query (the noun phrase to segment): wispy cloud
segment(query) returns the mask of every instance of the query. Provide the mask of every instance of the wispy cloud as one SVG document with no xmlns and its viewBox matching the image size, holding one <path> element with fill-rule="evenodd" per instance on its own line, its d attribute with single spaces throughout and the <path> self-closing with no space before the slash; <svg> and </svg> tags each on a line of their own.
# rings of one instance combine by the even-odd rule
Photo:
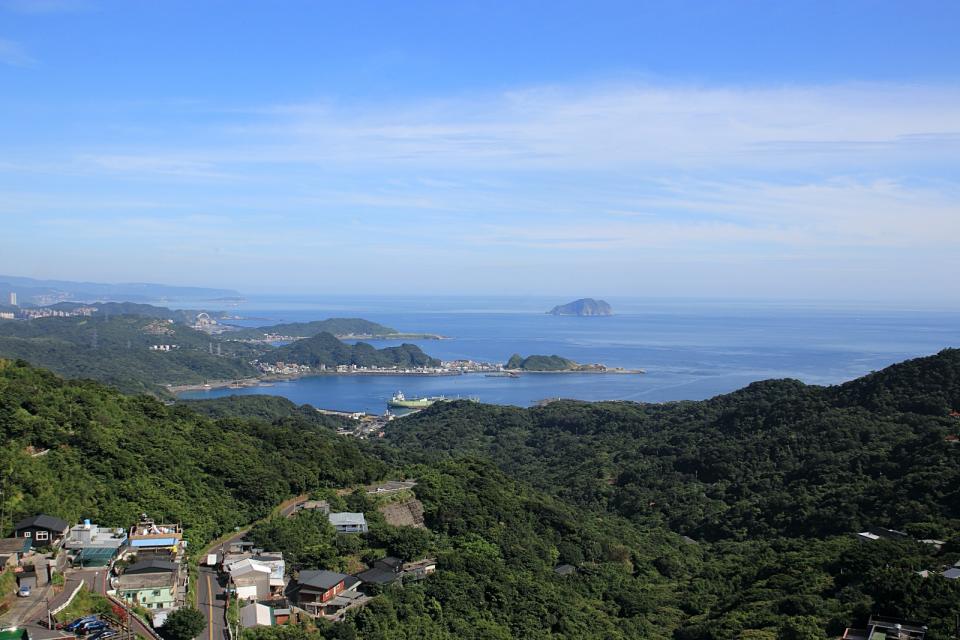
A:
<svg viewBox="0 0 960 640">
<path fill-rule="evenodd" d="M 0 64 L 4 64 L 17 67 L 28 67 L 34 65 L 37 61 L 27 53 L 27 51 L 18 43 L 8 39 L 0 38 Z"/>
</svg>

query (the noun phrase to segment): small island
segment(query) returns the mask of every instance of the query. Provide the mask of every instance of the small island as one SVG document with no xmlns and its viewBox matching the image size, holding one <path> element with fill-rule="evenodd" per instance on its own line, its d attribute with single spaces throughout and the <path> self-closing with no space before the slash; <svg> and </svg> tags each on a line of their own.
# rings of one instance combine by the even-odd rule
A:
<svg viewBox="0 0 960 640">
<path fill-rule="evenodd" d="M 519 354 L 513 354 L 504 367 L 504 371 L 518 373 L 522 372 L 529 373 L 620 373 L 641 374 L 646 372 L 641 369 L 630 370 L 618 367 L 611 367 L 601 364 L 581 364 L 566 358 L 556 355 L 532 355 L 525 358 Z"/>
<path fill-rule="evenodd" d="M 596 316 L 612 316 L 613 312 L 612 308 L 605 300 L 598 300 L 591 298 L 584 298 L 562 305 L 555 306 L 548 314 L 558 316 L 579 316 L 583 317 Z"/>
</svg>

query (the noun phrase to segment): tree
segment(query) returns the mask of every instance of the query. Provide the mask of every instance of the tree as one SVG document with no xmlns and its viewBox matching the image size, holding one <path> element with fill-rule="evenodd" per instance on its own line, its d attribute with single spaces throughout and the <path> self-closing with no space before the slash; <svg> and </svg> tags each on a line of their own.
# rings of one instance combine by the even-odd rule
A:
<svg viewBox="0 0 960 640">
<path fill-rule="evenodd" d="M 165 622 L 159 629 L 160 634 L 167 640 L 191 640 L 200 634 L 206 627 L 206 620 L 201 612 L 195 608 L 184 607 L 175 611 L 168 616 Z"/>
</svg>

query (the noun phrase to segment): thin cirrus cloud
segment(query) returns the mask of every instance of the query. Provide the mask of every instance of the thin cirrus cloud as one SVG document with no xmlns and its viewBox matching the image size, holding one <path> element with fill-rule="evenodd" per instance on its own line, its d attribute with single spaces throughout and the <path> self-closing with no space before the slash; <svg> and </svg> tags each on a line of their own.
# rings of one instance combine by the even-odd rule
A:
<svg viewBox="0 0 960 640">
<path fill-rule="evenodd" d="M 469 167 L 560 169 L 597 169 L 641 165 L 677 168 L 734 167 L 787 168 L 818 167 L 853 157 L 873 158 L 903 154 L 913 157 L 960 148 L 960 91 L 955 88 L 889 85 L 842 85 L 834 86 L 753 89 L 637 86 L 576 89 L 538 88 L 470 99 L 428 101 L 369 109 L 329 104 L 280 106 L 248 122 L 229 126 L 233 133 L 247 139 L 271 139 L 281 144 L 266 159 L 322 162 L 332 160 L 355 163 L 432 165 L 438 163 Z"/>
<path fill-rule="evenodd" d="M 439 276 L 438 266 L 453 252 L 466 264 L 489 265 L 512 258 L 519 247 L 579 270 L 577 277 L 600 277 L 602 260 L 618 259 L 621 271 L 644 256 L 668 256 L 671 261 L 749 262 L 754 256 L 788 256 L 809 270 L 829 264 L 852 281 L 903 258 L 899 271 L 934 282 L 957 259 L 943 249 L 942 238 L 960 237 L 960 188 L 951 169 L 960 153 L 960 91 L 954 87 L 870 84 L 776 87 L 712 87 L 640 84 L 538 87 L 493 94 L 370 105 L 329 100 L 249 108 L 202 105 L 205 127 L 162 120 L 165 105 L 130 115 L 125 135 L 112 138 L 107 127 L 100 147 L 61 141 L 58 149 L 23 159 L 30 165 L 77 176 L 94 195 L 63 192 L 63 210 L 93 210 L 77 203 L 119 190 L 113 202 L 145 203 L 133 224 L 114 229 L 128 239 L 165 229 L 162 214 L 151 232 L 151 216 L 140 217 L 156 203 L 172 211 L 201 210 L 233 230 L 223 236 L 250 247 L 256 237 L 276 241 L 273 216 L 284 216 L 284 255 L 315 250 L 319 238 L 349 237 L 355 250 L 371 249 L 381 237 L 397 238 L 397 228 L 424 248 L 414 266 L 426 282 Z M 137 126 L 162 123 L 165 136 L 137 139 Z M 51 195 L 33 210 L 54 216 L 59 208 Z M 200 252 L 206 235 L 177 239 L 178 251 L 195 241 Z M 255 244 L 266 258 L 280 258 L 268 241 Z M 109 224 L 90 213 L 85 217 L 89 230 Z M 220 226 L 193 222 L 191 228 L 210 229 Z"/>
</svg>

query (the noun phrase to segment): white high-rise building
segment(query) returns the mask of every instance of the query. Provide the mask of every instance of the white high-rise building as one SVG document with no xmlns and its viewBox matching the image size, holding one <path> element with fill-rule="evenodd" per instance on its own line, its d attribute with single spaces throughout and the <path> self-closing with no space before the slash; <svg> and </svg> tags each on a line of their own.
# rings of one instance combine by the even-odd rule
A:
<svg viewBox="0 0 960 640">
<path fill-rule="evenodd" d="M 16 292 L 10 292 L 9 295 L 9 304 L 12 306 L 18 306 L 17 296 Z"/>
</svg>

